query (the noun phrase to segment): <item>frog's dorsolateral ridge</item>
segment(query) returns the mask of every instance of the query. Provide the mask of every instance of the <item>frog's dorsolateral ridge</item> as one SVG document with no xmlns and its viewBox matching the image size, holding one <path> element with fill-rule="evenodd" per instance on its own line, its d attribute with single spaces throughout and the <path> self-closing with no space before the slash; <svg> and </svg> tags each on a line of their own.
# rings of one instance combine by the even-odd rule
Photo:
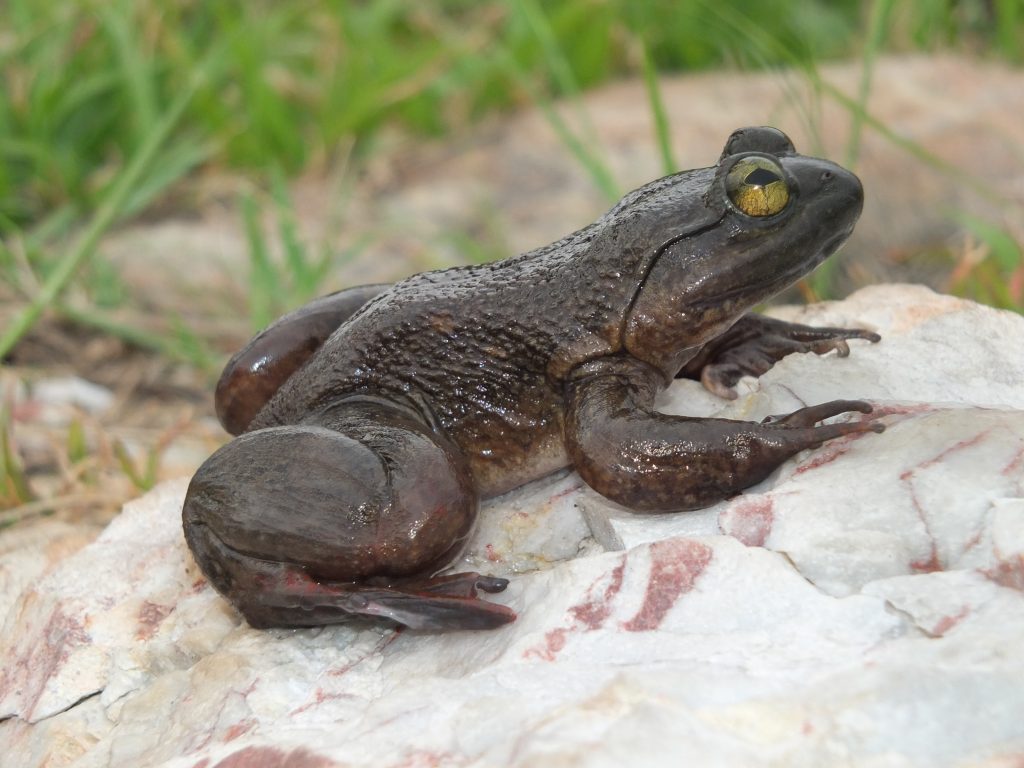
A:
<svg viewBox="0 0 1024 768">
<path fill-rule="evenodd" d="M 473 573 L 436 575 L 458 556 L 473 526 L 479 501 L 570 465 L 596 491 L 632 509 L 665 512 L 705 507 L 760 481 L 791 455 L 842 435 L 882 429 L 870 421 L 821 425 L 817 422 L 848 411 L 871 412 L 864 401 L 834 401 L 759 423 L 662 415 L 653 409 L 654 396 L 678 376 L 697 378 L 711 391 L 728 399 L 741 375 L 759 376 L 785 355 L 797 352 L 848 354 L 847 339 L 879 340 L 877 335 L 860 329 L 814 328 L 765 318 L 747 311 L 810 272 L 847 239 L 862 209 L 863 190 L 856 176 L 829 161 L 801 156 L 782 132 L 764 127 L 734 131 L 717 165 L 667 176 L 630 193 L 595 223 L 549 246 L 495 263 L 418 274 L 391 286 L 362 286 L 324 297 L 272 324 L 228 363 L 217 389 L 217 412 L 226 428 L 238 437 L 208 458 L 191 482 L 183 511 L 185 537 L 205 575 L 256 626 L 315 626 L 366 615 L 424 630 L 491 629 L 515 619 L 512 610 L 479 598 L 477 591 L 501 592 L 506 580 Z"/>
</svg>

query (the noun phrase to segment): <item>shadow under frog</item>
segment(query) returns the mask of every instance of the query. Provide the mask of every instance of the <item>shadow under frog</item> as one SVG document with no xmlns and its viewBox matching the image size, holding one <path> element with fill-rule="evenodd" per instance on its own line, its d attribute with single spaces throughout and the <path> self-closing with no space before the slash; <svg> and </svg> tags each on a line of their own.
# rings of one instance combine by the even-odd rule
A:
<svg viewBox="0 0 1024 768">
<path fill-rule="evenodd" d="M 228 363 L 217 389 L 218 416 L 236 438 L 211 456 L 192 479 L 183 509 L 185 537 L 206 577 L 255 627 L 328 625 L 355 616 L 378 617 L 421 630 L 489 629 L 514 620 L 514 612 L 477 594 L 504 590 L 507 580 L 471 573 L 437 575 L 458 557 L 472 529 L 480 501 L 569 465 L 597 492 L 634 510 L 665 512 L 705 507 L 760 481 L 796 452 L 840 436 L 882 429 L 876 422 L 817 423 L 840 413 L 872 410 L 864 401 L 832 401 L 760 423 L 664 415 L 653 410 L 654 397 L 676 377 L 698 378 L 713 392 L 728 398 L 741 375 L 760 375 L 790 352 L 848 353 L 847 338 L 878 340 L 878 335 L 859 329 L 811 328 L 746 313 L 812 270 L 847 239 L 862 209 L 863 190 L 857 177 L 831 162 L 798 155 L 787 136 L 772 128 L 748 128 L 732 133 L 717 166 L 674 174 L 632 191 L 597 222 L 546 247 L 498 262 L 418 274 L 393 285 L 362 286 L 324 297 L 273 323 Z"/>
</svg>

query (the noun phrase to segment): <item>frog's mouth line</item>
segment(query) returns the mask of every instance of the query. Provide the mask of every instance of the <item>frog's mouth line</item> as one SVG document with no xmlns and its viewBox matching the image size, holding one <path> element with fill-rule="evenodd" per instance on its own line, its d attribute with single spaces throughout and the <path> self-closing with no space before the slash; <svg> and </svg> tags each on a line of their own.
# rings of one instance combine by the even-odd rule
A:
<svg viewBox="0 0 1024 768">
<path fill-rule="evenodd" d="M 848 229 L 838 233 L 823 244 L 821 251 L 821 256 L 818 262 L 819 264 L 837 252 L 850 236 L 853 230 L 852 226 Z"/>
<path fill-rule="evenodd" d="M 801 265 L 796 265 L 793 269 L 779 272 L 762 282 L 762 293 L 769 297 L 774 295 L 797 282 L 801 278 L 809 274 L 831 256 L 843 245 L 853 232 L 854 226 L 852 224 L 824 242 L 814 258 Z M 750 287 L 738 287 L 702 299 L 694 304 L 709 312 L 714 308 L 729 304 L 738 298 L 751 296 Z"/>
</svg>

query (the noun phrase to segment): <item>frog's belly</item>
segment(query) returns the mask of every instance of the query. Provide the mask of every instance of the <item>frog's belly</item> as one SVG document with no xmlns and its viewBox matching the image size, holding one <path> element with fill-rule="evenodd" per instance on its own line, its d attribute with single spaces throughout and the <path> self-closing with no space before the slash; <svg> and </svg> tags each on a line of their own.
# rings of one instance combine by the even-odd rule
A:
<svg viewBox="0 0 1024 768">
<path fill-rule="evenodd" d="M 483 419 L 470 424 L 451 425 L 446 431 L 462 449 L 467 459 L 481 498 L 496 496 L 523 484 L 542 477 L 569 465 L 570 461 L 564 443 L 561 419 L 551 418 L 512 425 L 501 420 Z"/>
<path fill-rule="evenodd" d="M 482 455 L 469 455 L 470 464 L 481 498 L 487 498 L 499 495 L 526 483 L 543 477 L 567 466 L 570 462 L 561 437 L 546 436 L 544 440 L 536 442 L 529 453 L 515 457 L 507 457 L 501 461 L 496 461 L 492 456 Z"/>
</svg>

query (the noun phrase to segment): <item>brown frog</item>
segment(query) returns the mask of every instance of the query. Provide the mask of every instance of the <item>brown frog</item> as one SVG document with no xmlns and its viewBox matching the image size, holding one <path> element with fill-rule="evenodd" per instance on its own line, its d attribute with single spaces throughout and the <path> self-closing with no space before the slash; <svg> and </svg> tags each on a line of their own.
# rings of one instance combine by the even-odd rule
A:
<svg viewBox="0 0 1024 768">
<path fill-rule="evenodd" d="M 185 537 L 208 580 L 256 627 L 325 625 L 360 616 L 378 617 L 417 629 L 489 629 L 514 620 L 514 612 L 477 595 L 504 589 L 508 581 L 475 573 L 438 574 L 458 557 L 473 527 L 479 502 L 561 468 L 572 466 L 595 491 L 636 511 L 667 512 L 705 507 L 760 481 L 794 453 L 843 435 L 882 430 L 874 422 L 817 423 L 844 412 L 872 410 L 864 401 L 832 401 L 760 423 L 664 415 L 653 410 L 654 397 L 677 377 L 699 378 L 711 391 L 728 398 L 741 375 L 761 375 L 783 356 L 796 352 L 849 354 L 846 340 L 880 338 L 861 329 L 815 328 L 766 318 L 747 312 L 815 268 L 847 239 L 862 209 L 862 185 L 854 175 L 829 161 L 800 156 L 784 133 L 763 126 L 733 132 L 716 166 L 667 176 L 630 193 L 595 223 L 550 245 L 497 263 L 421 273 L 391 286 L 362 286 L 322 298 L 272 324 L 227 364 L 215 396 L 221 422 L 237 437 L 206 460 L 191 482 L 183 510 Z"/>
</svg>

